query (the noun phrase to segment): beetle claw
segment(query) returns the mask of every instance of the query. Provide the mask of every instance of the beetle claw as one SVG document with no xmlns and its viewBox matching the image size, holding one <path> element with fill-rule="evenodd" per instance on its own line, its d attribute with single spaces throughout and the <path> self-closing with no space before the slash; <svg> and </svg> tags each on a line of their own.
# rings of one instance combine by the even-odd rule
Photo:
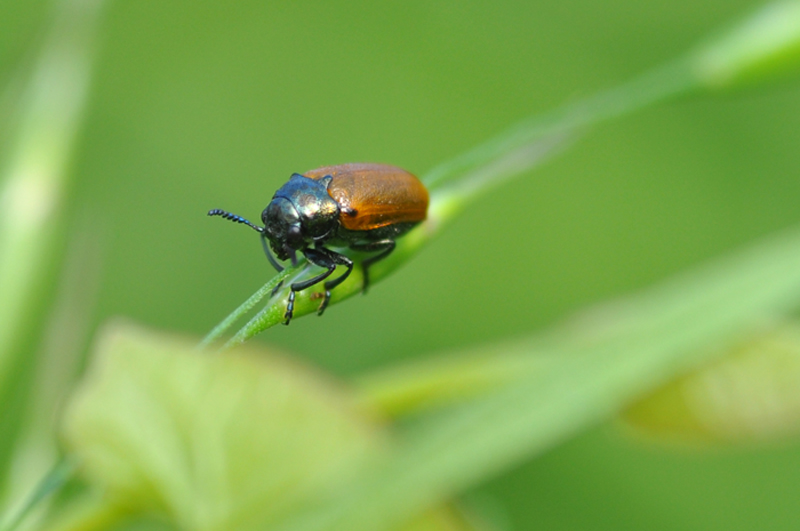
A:
<svg viewBox="0 0 800 531">
<path fill-rule="evenodd" d="M 318 316 L 322 316 L 324 312 L 327 307 L 331 297 L 331 293 L 330 290 L 325 290 L 324 296 L 323 300 L 318 309 Z"/>
</svg>

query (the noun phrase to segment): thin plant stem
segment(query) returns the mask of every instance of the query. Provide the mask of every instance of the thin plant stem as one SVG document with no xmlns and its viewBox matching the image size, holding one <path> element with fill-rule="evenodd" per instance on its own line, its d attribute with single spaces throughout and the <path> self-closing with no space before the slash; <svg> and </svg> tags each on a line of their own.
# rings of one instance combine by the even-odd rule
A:
<svg viewBox="0 0 800 531">
<path fill-rule="evenodd" d="M 377 281 L 411 257 L 420 246 L 431 239 L 475 197 L 490 188 L 536 167 L 562 151 L 581 131 L 594 124 L 624 115 L 687 92 L 697 84 L 687 61 L 682 60 L 654 70 L 616 88 L 608 90 L 588 99 L 569 105 L 540 117 L 535 117 L 522 122 L 493 139 L 433 169 L 421 178 L 433 193 L 426 222 L 414 232 L 418 237 L 407 236 L 400 240 L 394 254 L 371 270 L 371 280 Z M 282 322 L 287 288 L 285 284 L 268 305 L 247 323 L 223 348 L 240 344 L 269 327 Z M 252 308 L 288 276 L 299 274 L 308 264 L 302 263 L 289 268 L 269 282 L 213 329 L 200 345 L 205 347 L 225 333 L 235 321 Z M 310 289 L 299 294 L 295 304 L 295 318 L 313 312 L 318 304 L 318 290 Z M 360 276 L 355 274 L 334 291 L 331 305 L 360 291 Z M 416 240 L 410 245 L 405 245 L 408 239 Z"/>
<path fill-rule="evenodd" d="M 21 506 L 19 510 L 0 526 L 0 531 L 16 531 L 25 519 L 31 512 L 34 509 L 47 498 L 62 488 L 67 481 L 72 477 L 76 467 L 74 462 L 70 460 L 62 458 L 53 467 L 43 478 L 31 494 L 27 501 Z"/>
<path fill-rule="evenodd" d="M 204 337 L 198 346 L 201 350 L 208 347 L 222 336 L 227 329 L 231 327 L 234 323 L 258 304 L 262 299 L 273 291 L 278 286 L 290 275 L 290 271 L 287 269 L 277 275 L 258 290 L 242 304 L 238 307 Z"/>
</svg>

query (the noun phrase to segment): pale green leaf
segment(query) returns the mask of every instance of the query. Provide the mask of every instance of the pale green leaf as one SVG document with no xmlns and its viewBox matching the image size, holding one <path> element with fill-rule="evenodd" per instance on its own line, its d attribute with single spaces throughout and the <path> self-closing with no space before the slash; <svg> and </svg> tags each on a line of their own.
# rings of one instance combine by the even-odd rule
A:
<svg viewBox="0 0 800 531">
<path fill-rule="evenodd" d="M 256 511 L 265 520 L 286 513 L 312 497 L 323 496 L 345 482 L 385 449 L 385 439 L 374 420 L 357 408 L 335 382 L 273 353 L 232 352 L 223 356 L 212 356 L 195 351 L 188 342 L 118 324 L 106 330 L 95 351 L 93 365 L 66 412 L 63 437 L 89 483 L 105 489 L 115 502 L 135 511 L 152 511 L 165 514 L 182 528 L 195 530 L 230 529 L 240 513 Z"/>
<path fill-rule="evenodd" d="M 179 528 L 189 530 L 259 529 L 265 523 L 306 509 L 328 499 L 392 449 L 380 419 L 351 399 L 348 391 L 330 378 L 271 352 L 233 351 L 217 357 L 197 351 L 188 342 L 125 325 L 108 327 L 96 348 L 92 368 L 65 413 L 64 439 L 84 478 L 97 490 L 105 491 L 106 502 L 81 504 L 48 524 L 48 529 L 84 531 L 107 528 L 110 514 L 118 519 L 146 514 L 159 515 Z M 468 531 L 475 528 L 456 511 L 443 506 L 423 513 L 404 527 L 410 531 Z"/>
<path fill-rule="evenodd" d="M 770 441 L 800 434 L 800 328 L 796 325 L 784 325 L 742 343 L 731 349 L 724 358 L 672 382 L 635 405 L 625 413 L 624 419 L 638 429 L 656 436 L 685 441 L 708 441 L 741 442 Z"/>
</svg>

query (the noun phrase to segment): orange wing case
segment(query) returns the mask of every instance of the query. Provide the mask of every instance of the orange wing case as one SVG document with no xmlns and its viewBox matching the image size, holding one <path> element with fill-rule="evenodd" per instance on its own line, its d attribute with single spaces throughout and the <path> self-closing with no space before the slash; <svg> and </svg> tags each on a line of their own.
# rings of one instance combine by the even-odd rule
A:
<svg viewBox="0 0 800 531">
<path fill-rule="evenodd" d="M 381 164 L 357 163 L 325 167 L 306 172 L 304 176 L 317 180 L 329 175 L 333 177 L 328 187 L 328 193 L 341 206 L 340 223 L 346 230 L 365 231 L 393 224 L 421 222 L 426 218 L 429 196 L 425 187 L 414 175 L 400 168 Z"/>
</svg>

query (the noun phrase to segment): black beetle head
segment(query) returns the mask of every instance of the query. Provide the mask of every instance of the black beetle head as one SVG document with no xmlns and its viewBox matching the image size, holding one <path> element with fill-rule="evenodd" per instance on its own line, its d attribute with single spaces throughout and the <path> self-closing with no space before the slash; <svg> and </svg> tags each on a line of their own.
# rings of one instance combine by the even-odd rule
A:
<svg viewBox="0 0 800 531">
<path fill-rule="evenodd" d="M 290 180 L 276 192 L 272 200 L 262 214 L 262 220 L 265 226 L 265 232 L 273 250 L 280 260 L 286 260 L 293 250 L 302 250 L 315 242 L 325 240 L 332 232 L 338 222 L 339 206 L 327 192 L 327 186 L 331 179 L 328 177 L 318 180 L 311 179 L 295 173 Z"/>
<path fill-rule="evenodd" d="M 292 203 L 283 198 L 274 198 L 262 213 L 262 220 L 265 226 L 265 232 L 273 250 L 280 260 L 286 260 L 289 256 L 289 249 L 301 249 L 305 247 L 299 216 Z"/>
</svg>

